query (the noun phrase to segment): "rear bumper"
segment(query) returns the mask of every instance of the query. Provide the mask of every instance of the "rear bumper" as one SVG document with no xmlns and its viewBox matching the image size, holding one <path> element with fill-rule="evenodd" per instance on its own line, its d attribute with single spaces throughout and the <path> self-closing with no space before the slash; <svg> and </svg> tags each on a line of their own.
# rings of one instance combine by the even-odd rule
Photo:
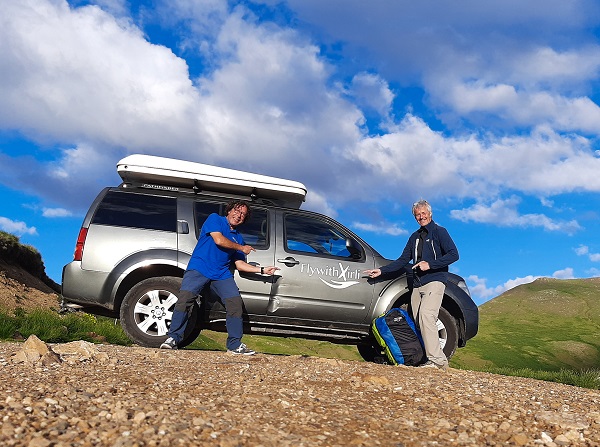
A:
<svg viewBox="0 0 600 447">
<path fill-rule="evenodd" d="M 79 304 L 83 306 L 96 306 L 112 310 L 114 307 L 114 303 L 108 299 L 103 297 L 103 290 L 105 286 L 107 278 L 107 274 L 103 272 L 98 272 L 81 269 L 81 261 L 73 261 L 63 267 L 62 278 L 61 294 L 64 301 L 71 303 Z"/>
<path fill-rule="evenodd" d="M 470 339 L 474 337 L 478 333 L 479 319 L 479 313 L 477 307 L 474 309 L 464 309 L 465 331 L 465 341 Z"/>
</svg>

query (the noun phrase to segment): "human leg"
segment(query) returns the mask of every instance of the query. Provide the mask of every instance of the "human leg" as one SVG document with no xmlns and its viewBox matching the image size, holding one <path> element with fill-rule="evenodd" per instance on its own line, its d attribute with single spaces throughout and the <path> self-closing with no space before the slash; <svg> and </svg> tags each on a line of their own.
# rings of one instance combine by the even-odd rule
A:
<svg viewBox="0 0 600 447">
<path fill-rule="evenodd" d="M 233 278 L 229 278 L 224 280 L 214 281 L 211 284 L 211 289 L 221 298 L 226 310 L 226 325 L 228 336 L 226 344 L 228 351 L 234 351 L 240 347 L 243 334 L 243 302 L 236 284 Z"/>
<path fill-rule="evenodd" d="M 168 334 L 168 337 L 173 339 L 176 344 L 180 343 L 183 339 L 190 313 L 193 307 L 194 302 L 197 296 L 204 286 L 210 280 L 195 270 L 187 270 L 184 274 L 180 291 L 178 295 L 178 299 L 175 305 Z"/>
<path fill-rule="evenodd" d="M 240 346 L 243 333 L 243 320 L 242 316 L 243 310 L 243 303 L 240 295 L 222 300 L 226 309 L 226 325 L 228 336 L 226 345 L 228 350 L 235 350 Z"/>
<path fill-rule="evenodd" d="M 428 360 L 441 367 L 447 367 L 448 361 L 443 351 L 439 342 L 439 336 L 436 323 L 438 318 L 439 311 L 444 294 L 445 286 L 442 282 L 434 281 L 419 287 L 418 294 L 420 295 L 417 310 L 413 309 L 413 313 L 418 312 L 414 319 L 418 322 L 423 340 L 426 353 Z"/>
</svg>

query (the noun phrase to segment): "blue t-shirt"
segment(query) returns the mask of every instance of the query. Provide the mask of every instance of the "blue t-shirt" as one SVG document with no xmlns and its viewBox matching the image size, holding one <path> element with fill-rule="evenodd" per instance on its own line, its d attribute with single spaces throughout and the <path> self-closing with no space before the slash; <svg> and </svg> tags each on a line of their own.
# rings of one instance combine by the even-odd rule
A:
<svg viewBox="0 0 600 447">
<path fill-rule="evenodd" d="M 220 280 L 229 278 L 233 276 L 233 268 L 232 263 L 238 260 L 246 260 L 244 252 L 222 248 L 216 245 L 210 233 L 214 232 L 218 232 L 228 239 L 241 245 L 245 245 L 242 235 L 236 230 L 231 229 L 226 217 L 214 213 L 209 215 L 202 227 L 197 244 L 193 252 L 187 268 L 190 270 L 196 270 L 208 278 L 214 280 Z"/>
</svg>

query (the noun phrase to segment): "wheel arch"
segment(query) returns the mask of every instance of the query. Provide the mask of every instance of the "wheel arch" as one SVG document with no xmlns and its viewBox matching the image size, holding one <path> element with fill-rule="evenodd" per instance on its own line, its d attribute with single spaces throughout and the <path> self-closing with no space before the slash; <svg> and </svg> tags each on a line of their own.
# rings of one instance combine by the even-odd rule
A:
<svg viewBox="0 0 600 447">
<path fill-rule="evenodd" d="M 394 307 L 401 297 L 405 296 L 407 293 L 410 298 L 410 292 L 407 280 L 405 276 L 404 276 L 391 281 L 385 286 L 380 293 L 379 297 L 373 311 L 371 320 L 381 315 Z"/>
<path fill-rule="evenodd" d="M 147 250 L 128 257 L 114 267 L 106 282 L 106 288 L 110 287 L 110 295 L 112 298 L 113 310 L 118 312 L 125 296 L 129 290 L 141 281 L 149 278 L 167 276 L 182 277 L 186 267 L 177 262 L 177 251 L 173 250 Z"/>
</svg>

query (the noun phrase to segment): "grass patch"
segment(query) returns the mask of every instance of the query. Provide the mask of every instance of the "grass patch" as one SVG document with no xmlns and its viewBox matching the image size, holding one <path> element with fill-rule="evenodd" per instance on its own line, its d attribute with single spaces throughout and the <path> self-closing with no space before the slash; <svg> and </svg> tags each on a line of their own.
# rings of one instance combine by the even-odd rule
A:
<svg viewBox="0 0 600 447">
<path fill-rule="evenodd" d="M 552 371 L 536 370 L 528 368 L 521 368 L 495 367 L 491 368 L 469 368 L 469 370 L 473 370 L 508 376 L 521 377 L 534 379 L 571 385 L 583 388 L 594 389 L 600 389 L 600 369 L 573 370 L 569 369 L 563 369 L 559 371 Z"/>
<path fill-rule="evenodd" d="M 262 353 L 274 355 L 306 355 L 318 357 L 335 358 L 346 360 L 352 360 L 363 361 L 356 347 L 352 345 L 348 345 L 336 344 L 324 341 L 313 340 L 291 337 L 280 337 L 261 335 L 244 335 L 243 341 L 252 349 Z M 225 351 L 227 334 L 208 330 L 203 330 L 200 336 L 192 343 L 186 349 L 192 349 Z"/>
<path fill-rule="evenodd" d="M 23 309 L 17 308 L 12 315 L 0 310 L 0 339 L 8 340 L 20 337 L 27 338 L 31 335 L 35 335 L 42 340 L 49 343 L 61 343 L 79 340 L 114 344 L 119 345 L 128 345 L 132 344 L 120 326 L 115 320 L 104 317 L 98 317 L 80 312 L 61 314 L 45 309 L 35 309 L 27 313 Z"/>
</svg>

